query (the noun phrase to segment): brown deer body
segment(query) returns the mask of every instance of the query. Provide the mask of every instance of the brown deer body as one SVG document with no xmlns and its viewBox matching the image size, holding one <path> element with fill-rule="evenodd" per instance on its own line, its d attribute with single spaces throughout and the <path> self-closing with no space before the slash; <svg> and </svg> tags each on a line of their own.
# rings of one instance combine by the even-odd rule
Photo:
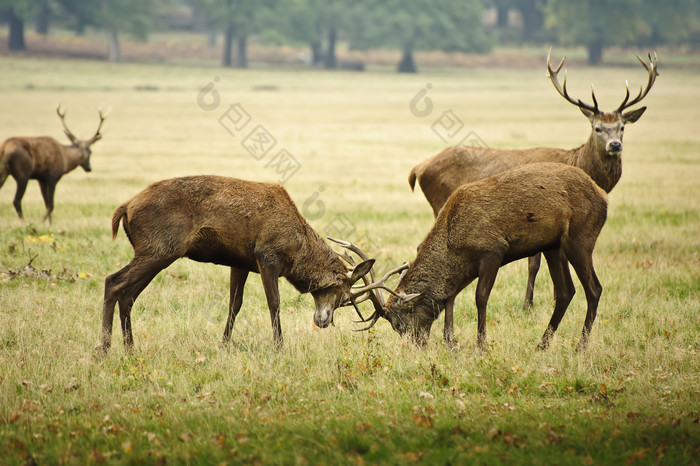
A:
<svg viewBox="0 0 700 466">
<path fill-rule="evenodd" d="M 134 259 L 122 269 L 106 278 L 100 348 L 105 351 L 110 347 L 114 308 L 118 301 L 124 342 L 127 349 L 133 345 L 130 314 L 135 299 L 159 272 L 180 257 L 231 267 L 229 313 L 222 341 L 229 342 L 234 321 L 242 305 L 243 288 L 249 272 L 260 273 L 269 308 L 275 342 L 282 345 L 282 334 L 279 317 L 280 307 L 278 277 L 285 277 L 299 292 L 312 294 L 316 307 L 314 322 L 320 327 L 326 327 L 332 322 L 333 312 L 347 297 L 352 284 L 368 272 L 374 261 L 370 259 L 349 270 L 330 247 L 306 222 L 282 186 L 215 176 L 195 176 L 165 180 L 152 184 L 116 209 L 112 221 L 112 233 L 116 237 L 120 220 L 134 249 Z"/>
<path fill-rule="evenodd" d="M 539 346 L 542 350 L 547 347 L 575 293 L 568 265 L 572 265 L 585 291 L 588 307 L 579 348 L 584 349 L 594 321 L 602 289 L 593 266 L 592 255 L 597 238 L 606 220 L 608 196 L 581 169 L 558 163 L 534 163 L 520 166 L 489 178 L 461 186 L 450 197 L 441 210 L 432 229 L 418 248 L 417 257 L 402 277 L 393 295 L 389 298 L 383 311 L 374 311 L 373 323 L 380 317 L 386 317 L 400 334 L 409 333 L 420 342 L 426 341 L 433 323 L 445 309 L 445 341 L 454 345 L 453 322 L 454 297 L 477 277 L 476 304 L 478 315 L 478 346 L 486 347 L 486 310 L 487 302 L 499 268 L 510 262 L 542 251 L 547 260 L 555 291 L 555 305 L 553 314 Z"/>
<path fill-rule="evenodd" d="M 15 179 L 17 186 L 13 204 L 19 217 L 23 218 L 21 202 L 29 180 L 36 179 L 39 183 L 46 209 L 46 213 L 42 221 L 51 220 L 51 216 L 54 206 L 54 195 L 57 183 L 63 175 L 80 166 L 87 172 L 91 171 L 90 159 L 91 151 L 91 145 L 101 138 L 100 129 L 105 117 L 100 110 L 100 123 L 94 136 L 86 140 L 80 140 L 66 127 L 64 119 L 66 113 L 61 111 L 59 106 L 57 112 L 64 126 L 64 131 L 71 141 L 71 145 L 64 145 L 50 137 L 12 137 L 3 142 L 0 148 L 0 189 L 10 174 Z"/>
<path fill-rule="evenodd" d="M 650 64 L 639 60 L 647 71 L 649 78 L 647 86 L 635 99 L 629 100 L 629 88 L 622 104 L 612 112 L 599 111 L 594 93 L 592 96 L 594 105 L 589 105 L 570 97 L 566 89 L 566 81 L 560 86 L 557 76 L 565 61 L 565 56 L 556 69 L 552 68 L 548 55 L 547 64 L 548 74 L 555 88 L 566 100 L 580 108 L 591 124 L 591 133 L 587 141 L 579 147 L 568 150 L 556 148 L 542 147 L 523 150 L 467 147 L 463 146 L 450 147 L 414 167 L 409 176 L 409 183 L 412 190 L 417 181 L 431 206 L 436 217 L 452 192 L 462 185 L 488 177 L 527 163 L 546 162 L 564 163 L 583 169 L 605 192 L 610 192 L 620 179 L 622 172 L 622 143 L 625 124 L 635 123 L 645 111 L 646 107 L 624 113 L 625 109 L 640 102 L 650 90 L 657 75 L 657 60 L 649 55 Z M 538 253 L 529 259 L 528 287 L 522 308 L 532 307 L 535 277 L 539 269 L 541 257 Z"/>
</svg>

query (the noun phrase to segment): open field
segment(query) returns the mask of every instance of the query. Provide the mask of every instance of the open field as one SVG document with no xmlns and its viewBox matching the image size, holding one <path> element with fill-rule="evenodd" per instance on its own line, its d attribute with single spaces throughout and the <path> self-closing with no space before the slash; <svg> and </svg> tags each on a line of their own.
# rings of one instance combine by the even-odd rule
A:
<svg viewBox="0 0 700 466">
<path fill-rule="evenodd" d="M 59 181 L 52 225 L 38 223 L 45 212 L 36 182 L 30 182 L 23 204 L 27 223 L 17 219 L 12 205 L 15 183 L 9 178 L 0 192 L 0 451 L 4 464 L 40 463 L 357 463 L 500 463 L 614 464 L 629 463 L 698 464 L 700 455 L 700 73 L 666 68 L 661 56 L 659 79 L 644 103 L 649 108 L 640 121 L 626 129 L 623 178 L 611 194 L 609 212 L 594 257 L 603 292 L 588 351 L 574 352 L 583 323 L 586 303 L 580 286 L 549 351 L 534 349 L 552 313 L 551 285 L 544 266 L 540 273 L 532 312 L 519 309 L 526 280 L 526 261 L 502 268 L 489 301 L 488 326 L 491 351 L 477 350 L 473 283 L 457 300 L 454 325 L 460 348 L 451 352 L 442 341 L 442 318 L 437 321 L 426 349 L 400 339 L 383 320 L 370 333 L 356 333 L 350 308 L 336 312 L 336 326 L 322 331 L 312 326 L 313 301 L 280 279 L 284 349 L 275 352 L 262 285 L 257 275 L 250 276 L 230 347 L 220 346 L 228 304 L 228 269 L 182 259 L 160 274 L 136 301 L 132 314 L 136 350 L 125 354 L 118 323 L 108 356 L 95 358 L 105 276 L 128 264 L 133 252 L 122 230 L 112 242 L 109 222 L 114 208 L 151 182 L 172 176 L 211 173 L 262 181 L 286 180 L 285 187 L 317 231 L 359 243 L 376 257 L 382 270 L 414 257 L 416 247 L 432 225 L 432 213 L 421 192 L 411 193 L 406 180 L 410 168 L 447 145 L 430 127 L 448 109 L 490 147 L 577 146 L 589 136 L 589 125 L 580 112 L 557 95 L 542 70 L 474 69 L 403 76 L 373 72 L 270 71 L 3 58 L 0 79 L 0 138 L 19 135 L 63 135 L 54 108 L 62 102 L 69 127 L 78 135 L 90 136 L 97 125 L 97 106 L 113 107 L 92 157 L 92 174 L 78 169 Z M 629 68 L 570 67 L 570 93 L 586 99 L 593 81 L 602 109 L 616 108 L 623 96 L 625 78 L 635 90 L 647 77 L 631 55 Z M 234 103 L 251 115 L 250 126 L 263 125 L 278 144 L 258 161 L 242 145 L 246 132 L 230 134 L 219 121 Z M 427 117 L 414 116 L 408 104 L 426 85 L 434 109 Z M 270 162 L 282 147 L 300 164 L 296 172 L 278 172 Z M 210 83 L 219 99 L 199 94 Z"/>
</svg>

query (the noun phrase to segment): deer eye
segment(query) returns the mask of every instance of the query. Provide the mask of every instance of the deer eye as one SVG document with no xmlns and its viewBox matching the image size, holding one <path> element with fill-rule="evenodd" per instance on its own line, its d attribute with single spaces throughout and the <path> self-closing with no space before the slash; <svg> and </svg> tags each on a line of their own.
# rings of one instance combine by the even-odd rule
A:
<svg viewBox="0 0 700 466">
<path fill-rule="evenodd" d="M 595 130 L 596 133 L 601 133 L 602 131 L 602 129 L 600 127 L 596 127 Z"/>
<path fill-rule="evenodd" d="M 620 129 L 621 132 L 624 132 L 625 128 L 623 125 Z"/>
</svg>

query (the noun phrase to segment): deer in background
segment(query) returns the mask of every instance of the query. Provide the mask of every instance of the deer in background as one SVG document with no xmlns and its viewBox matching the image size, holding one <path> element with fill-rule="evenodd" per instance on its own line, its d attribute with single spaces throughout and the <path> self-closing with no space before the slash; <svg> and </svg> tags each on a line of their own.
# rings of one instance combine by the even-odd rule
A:
<svg viewBox="0 0 700 466">
<path fill-rule="evenodd" d="M 555 69 L 551 66 L 551 48 L 547 58 L 547 74 L 558 93 L 567 101 L 577 106 L 590 122 L 592 130 L 587 141 L 579 147 L 568 150 L 557 148 L 542 147 L 520 150 L 457 146 L 448 148 L 414 167 L 409 174 L 409 183 L 412 190 L 417 180 L 436 216 L 453 191 L 462 185 L 494 175 L 521 165 L 536 162 L 555 162 L 568 164 L 583 169 L 605 192 L 610 192 L 619 180 L 622 172 L 622 143 L 625 125 L 636 122 L 645 111 L 646 107 L 626 112 L 628 108 L 639 103 L 650 91 L 658 74 L 657 70 L 658 62 L 656 55 L 649 54 L 649 64 L 636 56 L 649 75 L 645 89 L 640 88 L 638 95 L 630 100 L 629 87 L 626 82 L 626 95 L 619 107 L 611 112 L 600 111 L 593 89 L 591 93 L 593 105 L 587 104 L 570 96 L 567 91 L 565 78 L 562 86 L 557 77 L 566 60 L 566 55 Z M 541 255 L 537 254 L 529 258 L 527 287 L 523 309 L 532 307 L 535 278 L 540 266 Z"/>
<path fill-rule="evenodd" d="M 376 305 L 368 329 L 381 317 L 387 318 L 397 333 L 410 335 L 421 344 L 426 343 L 432 325 L 444 308 L 445 312 L 444 339 L 451 345 L 455 344 L 453 329 L 453 307 L 457 294 L 477 277 L 476 304 L 478 315 L 478 347 L 486 349 L 486 305 L 499 268 L 507 263 L 540 252 L 545 255 L 554 287 L 555 303 L 553 314 L 539 345 L 540 350 L 547 348 L 575 293 L 568 264 L 572 265 L 585 291 L 588 307 L 578 351 L 585 349 L 596 315 L 602 288 L 594 270 L 592 256 L 597 238 L 605 222 L 607 213 L 607 195 L 585 172 L 578 168 L 559 163 L 534 163 L 523 165 L 489 178 L 461 186 L 453 193 L 440 211 L 433 227 L 419 247 L 416 258 L 402 277 L 384 306 Z M 387 289 L 381 280 L 357 291 L 373 293 L 375 288 Z"/>
<path fill-rule="evenodd" d="M 260 273 L 271 318 L 274 340 L 277 346 L 282 346 L 283 340 L 279 316 L 280 306 L 278 279 L 283 276 L 301 293 L 311 293 L 315 302 L 314 324 L 323 329 L 332 323 L 334 310 L 349 299 L 352 285 L 370 271 L 375 260 L 370 259 L 348 269 L 336 253 L 306 222 L 284 188 L 276 184 L 259 183 L 217 176 L 193 176 L 165 180 L 152 184 L 116 209 L 112 219 L 112 233 L 115 238 L 121 221 L 134 250 L 134 258 L 125 267 L 106 278 L 100 348 L 104 352 L 110 347 L 114 309 L 118 302 L 124 345 L 128 349 L 133 346 L 130 312 L 134 301 L 159 272 L 181 257 L 230 267 L 230 291 L 229 312 L 223 336 L 223 343 L 229 342 L 235 319 L 242 306 L 243 289 L 249 272 Z"/>
<path fill-rule="evenodd" d="M 107 115 L 98 110 L 100 120 L 97 130 L 91 138 L 84 140 L 77 138 L 68 128 L 65 122 L 65 113 L 59 105 L 56 111 L 61 121 L 66 135 L 70 139 L 71 145 L 63 145 L 51 137 L 11 137 L 4 141 L 0 148 L 0 189 L 9 175 L 15 179 L 17 186 L 13 204 L 19 217 L 23 218 L 21 202 L 29 180 L 36 179 L 39 183 L 46 209 L 46 213 L 42 220 L 51 222 L 51 216 L 54 206 L 54 195 L 57 183 L 63 175 L 80 166 L 87 172 L 91 172 L 90 158 L 92 145 L 103 137 L 100 132 L 103 123 Z"/>
</svg>

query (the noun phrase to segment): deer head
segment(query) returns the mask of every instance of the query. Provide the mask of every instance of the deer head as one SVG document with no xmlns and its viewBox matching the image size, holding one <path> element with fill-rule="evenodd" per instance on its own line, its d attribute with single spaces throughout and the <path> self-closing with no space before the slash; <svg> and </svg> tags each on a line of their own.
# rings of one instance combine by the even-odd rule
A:
<svg viewBox="0 0 700 466">
<path fill-rule="evenodd" d="M 566 75 L 562 85 L 558 80 L 558 74 L 566 61 L 566 56 L 563 57 L 559 65 L 554 69 L 551 64 L 551 47 L 547 59 L 547 74 L 559 94 L 569 102 L 577 106 L 590 121 L 593 132 L 591 138 L 594 145 L 610 156 L 619 156 L 622 150 L 622 142 L 625 124 L 637 122 L 647 108 L 643 107 L 625 113 L 624 110 L 640 102 L 649 92 L 659 74 L 657 70 L 658 62 L 656 54 L 652 57 L 649 53 L 649 63 L 644 62 L 638 55 L 637 58 L 648 74 L 648 80 L 646 88 L 640 90 L 637 96 L 631 100 L 629 86 L 626 82 L 626 96 L 618 108 L 611 112 L 604 112 L 600 110 L 593 89 L 591 91 L 593 105 L 587 104 L 581 100 L 570 97 L 566 88 Z"/>
<path fill-rule="evenodd" d="M 91 138 L 84 140 L 77 138 L 68 128 L 65 121 L 66 112 L 62 109 L 60 103 L 56 110 L 64 129 L 64 132 L 71 142 L 71 145 L 79 151 L 81 156 L 80 166 L 87 172 L 91 171 L 90 159 L 91 151 L 91 145 L 93 144 L 102 138 L 100 131 L 103 123 L 110 110 L 103 114 L 102 109 L 98 109 L 100 121 L 95 133 Z"/>
</svg>

